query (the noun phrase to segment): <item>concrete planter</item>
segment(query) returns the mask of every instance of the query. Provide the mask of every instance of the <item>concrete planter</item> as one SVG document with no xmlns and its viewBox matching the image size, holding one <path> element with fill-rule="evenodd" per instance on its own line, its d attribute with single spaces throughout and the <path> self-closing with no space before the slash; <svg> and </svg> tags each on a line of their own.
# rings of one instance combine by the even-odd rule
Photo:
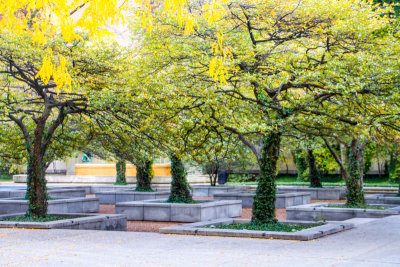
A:
<svg viewBox="0 0 400 267">
<path fill-rule="evenodd" d="M 235 191 L 241 191 L 245 190 L 250 187 L 246 186 L 221 186 L 197 185 L 193 185 L 192 188 L 192 196 L 197 197 L 212 197 L 217 193 L 225 193 Z"/>
<path fill-rule="evenodd" d="M 23 222 L 1 221 L 3 219 L 12 217 L 23 216 L 25 213 L 15 213 L 17 214 L 0 215 L 0 228 L 17 228 L 40 229 L 66 229 L 89 230 L 123 231 L 126 231 L 127 227 L 126 216 L 122 215 L 110 214 L 103 214 L 95 215 L 91 214 L 73 213 L 52 213 L 51 215 L 67 217 L 73 217 L 70 219 L 61 220 L 49 222 Z"/>
<path fill-rule="evenodd" d="M 311 228 L 295 232 L 281 232 L 265 231 L 243 230 L 221 229 L 205 228 L 203 227 L 241 223 L 247 223 L 251 221 L 248 219 L 221 219 L 210 221 L 179 225 L 160 229 L 160 233 L 167 234 L 203 235 L 208 236 L 242 237 L 253 238 L 279 239 L 307 241 L 325 236 L 331 234 L 340 232 L 354 227 L 355 224 L 343 222 L 331 222 Z M 281 221 L 282 223 L 302 225 L 315 225 L 317 223 L 301 221 Z"/>
<path fill-rule="evenodd" d="M 125 191 L 121 191 L 113 192 L 115 191 L 112 191 L 108 192 L 97 192 L 96 195 L 100 202 L 100 204 L 115 204 L 121 202 L 125 202 L 145 200 L 162 199 L 168 198 L 170 192 L 168 191 L 143 192 Z"/>
<path fill-rule="evenodd" d="M 55 189 L 51 188 L 51 189 L 47 191 L 49 197 L 54 198 L 70 198 L 85 197 L 86 193 L 85 189 L 76 188 L 72 189 Z M 3 190 L 1 191 L 0 192 L 0 199 L 3 198 L 24 198 L 26 194 L 26 190 Z"/>
<path fill-rule="evenodd" d="M 295 192 L 297 193 L 292 193 L 276 194 L 275 208 L 284 208 L 292 206 L 299 205 L 309 204 L 311 201 L 311 194 L 307 193 Z M 214 193 L 214 200 L 242 200 L 242 207 L 252 207 L 253 205 L 255 193 L 243 192 L 230 192 L 226 193 Z"/>
<path fill-rule="evenodd" d="M 228 218 L 241 216 L 242 212 L 242 208 L 241 201 L 237 200 L 215 201 L 204 201 L 201 203 L 192 204 L 170 203 L 165 203 L 166 199 L 162 199 L 158 200 L 152 200 L 117 203 L 115 207 L 117 214 L 123 214 L 127 215 L 128 220 L 168 221 L 179 222 L 194 222 L 212 220 L 222 218 Z"/>
<path fill-rule="evenodd" d="M 313 188 L 301 186 L 279 186 L 278 189 L 278 193 L 300 192 L 304 192 L 312 194 L 311 195 L 311 199 L 322 200 L 336 200 L 345 199 L 346 195 L 346 189 L 343 187 L 333 187 Z"/>
<path fill-rule="evenodd" d="M 392 194 L 382 194 L 366 195 L 365 198 L 366 203 L 371 204 L 387 204 L 400 205 L 400 197 L 395 196 L 398 195 L 394 193 Z"/>
<path fill-rule="evenodd" d="M 80 213 L 99 212 L 99 200 L 96 198 L 71 198 L 67 199 L 48 200 L 48 213 Z M 0 199 L 0 214 L 7 214 L 27 212 L 28 208 L 28 200 L 12 199 Z"/>
<path fill-rule="evenodd" d="M 400 206 L 390 205 L 378 205 L 381 206 L 386 206 L 391 208 L 383 210 L 371 209 L 342 208 L 330 208 L 326 206 L 337 205 L 341 203 L 314 203 L 312 204 L 289 207 L 286 210 L 286 218 L 289 220 L 301 220 L 318 221 L 322 220 L 339 221 L 347 220 L 353 218 L 380 218 L 392 215 L 396 215 L 400 214 Z"/>
</svg>

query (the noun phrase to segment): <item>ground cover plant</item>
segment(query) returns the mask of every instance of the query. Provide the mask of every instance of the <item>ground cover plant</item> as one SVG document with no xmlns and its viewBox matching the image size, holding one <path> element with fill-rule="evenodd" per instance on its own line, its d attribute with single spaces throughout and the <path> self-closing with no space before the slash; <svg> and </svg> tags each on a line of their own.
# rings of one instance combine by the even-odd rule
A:
<svg viewBox="0 0 400 267">
<path fill-rule="evenodd" d="M 56 216 L 47 214 L 44 216 L 33 216 L 35 215 L 29 216 L 29 215 L 13 217 L 5 218 L 2 219 L 2 221 L 6 221 L 25 222 L 46 222 L 62 220 L 69 219 L 74 219 L 79 217 L 74 217 Z"/>
<path fill-rule="evenodd" d="M 221 229 L 244 230 L 266 231 L 287 232 L 295 232 L 315 227 L 322 225 L 322 224 L 309 225 L 305 225 L 287 224 L 278 222 L 264 223 L 253 223 L 249 222 L 251 223 L 245 223 L 241 224 L 241 223 L 211 226 L 205 227 L 208 228 Z"/>
</svg>

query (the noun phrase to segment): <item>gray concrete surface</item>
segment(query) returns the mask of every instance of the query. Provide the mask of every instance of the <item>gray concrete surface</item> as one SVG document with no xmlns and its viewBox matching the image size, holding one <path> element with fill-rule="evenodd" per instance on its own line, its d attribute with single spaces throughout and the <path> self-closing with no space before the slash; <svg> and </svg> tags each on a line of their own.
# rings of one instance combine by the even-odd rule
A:
<svg viewBox="0 0 400 267">
<path fill-rule="evenodd" d="M 284 208 L 292 206 L 299 205 L 309 204 L 311 201 L 311 193 L 299 192 L 294 192 L 292 193 L 288 193 L 276 194 L 276 198 L 275 205 L 276 208 Z M 242 207 L 252 207 L 254 200 L 255 192 L 241 191 L 237 192 L 214 193 L 213 198 L 216 200 L 242 200 Z"/>
<path fill-rule="evenodd" d="M 98 198 L 84 198 L 70 198 L 64 199 L 48 200 L 48 213 L 82 213 L 99 212 L 99 202 Z M 28 209 L 28 200 L 10 199 L 0 199 L 0 214 L 9 214 L 22 212 L 26 212 Z"/>
<path fill-rule="evenodd" d="M 169 197 L 170 193 L 170 191 L 166 191 L 144 192 L 137 192 L 125 190 L 126 191 L 110 191 L 98 192 L 94 195 L 99 199 L 101 205 L 102 204 L 115 204 L 121 202 L 125 202 L 145 200 L 156 199 L 164 199 Z"/>
<path fill-rule="evenodd" d="M 44 222 L 24 222 L 6 221 L 2 221 L 3 219 L 22 216 L 26 213 L 16 213 L 14 214 L 4 215 L 0 215 L 0 228 L 16 228 L 39 229 L 64 229 L 87 230 L 94 230 L 117 231 L 127 231 L 127 223 L 126 216 L 122 215 L 112 214 L 96 214 L 74 213 L 50 214 L 55 216 L 68 217 L 68 219 L 54 221 Z"/>
<path fill-rule="evenodd" d="M 185 222 L 195 222 L 212 220 L 222 218 L 238 217 L 242 215 L 242 203 L 240 200 L 200 201 L 200 203 L 193 204 L 179 203 L 165 203 L 166 199 L 161 199 L 157 200 L 148 200 L 116 203 L 115 208 L 115 212 L 118 214 L 122 214 L 127 215 L 128 220 L 160 221 Z"/>
<path fill-rule="evenodd" d="M 300 267 L 304 266 L 375 267 L 400 266 L 400 248 L 398 244 L 400 237 L 400 216 L 392 216 L 359 225 L 354 229 L 307 242 L 223 237 L 164 235 L 151 233 L 57 230 L 38 230 L 0 229 L 0 266 L 175 266 L 280 266 L 284 267 L 293 266 Z"/>
<path fill-rule="evenodd" d="M 286 218 L 289 220 L 301 220 L 316 221 L 325 220 L 340 221 L 347 220 L 353 218 L 380 218 L 388 216 L 400 214 L 400 206 L 385 204 L 376 204 L 379 206 L 383 206 L 387 208 L 382 210 L 380 209 L 370 209 L 352 208 L 348 208 L 330 207 L 330 206 L 339 204 L 341 203 L 328 203 L 320 202 L 310 204 L 295 206 L 288 207 L 286 210 Z"/>
</svg>

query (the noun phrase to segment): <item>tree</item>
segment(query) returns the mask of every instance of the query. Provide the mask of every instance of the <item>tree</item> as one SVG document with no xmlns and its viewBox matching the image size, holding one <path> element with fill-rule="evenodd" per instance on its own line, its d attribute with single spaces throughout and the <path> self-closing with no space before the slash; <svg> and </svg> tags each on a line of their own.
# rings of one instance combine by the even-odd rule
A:
<svg viewBox="0 0 400 267">
<path fill-rule="evenodd" d="M 79 120 L 83 122 L 76 114 L 89 114 L 93 112 L 89 107 L 89 99 L 86 92 L 105 89 L 109 80 L 115 78 L 120 71 L 114 67 L 118 65 L 120 52 L 116 52 L 114 47 L 102 45 L 101 46 L 90 45 L 84 40 L 67 43 L 61 39 L 54 38 L 51 43 L 49 39 L 47 45 L 61 55 L 59 64 L 69 69 L 70 80 L 73 81 L 71 88 L 59 87 L 57 82 L 58 74 L 53 74 L 44 78 L 40 67 L 47 58 L 47 51 L 35 43 L 27 36 L 19 36 L 3 33 L 0 38 L 0 73 L 2 91 L 0 101 L 0 112 L 1 120 L 6 124 L 12 123 L 19 128 L 26 150 L 28 180 L 27 185 L 27 195 L 29 202 L 28 215 L 45 216 L 47 209 L 45 171 L 46 165 L 54 159 L 53 150 L 48 150 L 52 146 L 61 146 L 57 151 L 62 151 L 62 144 L 55 143 L 55 138 L 64 131 L 63 126 L 69 121 L 73 122 Z M 65 57 L 69 59 L 70 65 L 66 65 Z"/>
<path fill-rule="evenodd" d="M 10 36 L 25 38 L 39 49 L 42 49 L 42 59 L 40 63 L 36 62 L 36 74 L 46 85 L 49 78 L 53 76 L 52 82 L 56 84 L 59 88 L 71 86 L 71 74 L 69 71 L 68 64 L 72 64 L 72 58 L 65 57 L 65 54 L 60 52 L 53 44 L 55 38 L 71 45 L 75 42 L 85 39 L 86 36 L 100 38 L 110 33 L 106 29 L 107 26 L 116 25 L 123 21 L 128 7 L 126 1 L 120 2 L 116 0 L 93 0 L 89 1 L 73 0 L 68 1 L 60 0 L 39 1 L 21 0 L 17 1 L 11 0 L 7 0 L 0 3 L 0 27 L 3 33 L 10 34 Z"/>
<path fill-rule="evenodd" d="M 310 1 L 297 2 L 293 5 L 282 5 L 280 1 L 271 1 L 253 1 L 250 5 L 235 1 L 221 7 L 221 15 L 211 26 L 205 17 L 201 17 L 202 3 L 187 2 L 190 7 L 184 11 L 196 16 L 197 23 L 192 32 L 183 30 L 173 17 L 167 14 L 155 12 L 153 29 L 143 43 L 144 60 L 155 69 L 155 73 L 168 73 L 169 77 L 165 81 L 164 90 L 175 91 L 174 95 L 191 107 L 196 106 L 197 113 L 208 127 L 220 132 L 230 132 L 253 151 L 260 167 L 260 178 L 254 204 L 252 221 L 256 223 L 275 221 L 274 207 L 276 187 L 275 182 L 275 173 L 282 137 L 290 132 L 293 126 L 301 123 L 304 117 L 315 118 L 322 116 L 342 120 L 338 112 L 330 113 L 315 104 L 326 91 L 343 90 L 340 86 L 344 82 L 339 80 L 334 71 L 342 66 L 343 61 L 349 63 L 359 55 L 359 51 L 367 51 L 371 46 L 374 32 L 388 22 L 364 2 L 359 1 L 355 9 L 353 0 L 336 2 L 324 1 L 317 3 Z"/>
</svg>

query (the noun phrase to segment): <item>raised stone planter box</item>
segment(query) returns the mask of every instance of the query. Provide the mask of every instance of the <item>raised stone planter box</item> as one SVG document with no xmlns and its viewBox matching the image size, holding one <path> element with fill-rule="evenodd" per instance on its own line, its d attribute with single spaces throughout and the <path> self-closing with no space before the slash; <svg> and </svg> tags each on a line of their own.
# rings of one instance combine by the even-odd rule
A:
<svg viewBox="0 0 400 267">
<path fill-rule="evenodd" d="M 96 198 L 71 198 L 67 199 L 48 200 L 48 213 L 82 213 L 99 212 L 99 200 Z M 0 214 L 24 213 L 28 210 L 28 200 L 12 199 L 0 199 Z"/>
<path fill-rule="evenodd" d="M 341 204 L 339 203 L 314 203 L 312 204 L 289 207 L 286 210 L 286 218 L 289 220 L 299 220 L 318 221 L 322 220 L 341 221 L 353 218 L 380 218 L 392 215 L 396 215 L 400 214 L 400 206 L 390 205 L 378 205 L 381 206 L 386 206 L 391 208 L 383 210 L 373 209 L 367 209 L 345 208 L 330 208 L 326 206 L 335 205 Z"/>
<path fill-rule="evenodd" d="M 145 200 L 159 199 L 163 199 L 168 198 L 170 192 L 168 191 L 143 192 L 126 191 L 112 191 L 108 192 L 97 192 L 96 195 L 100 202 L 100 204 L 115 204 L 121 202 L 125 202 Z"/>
<path fill-rule="evenodd" d="M 76 213 L 77 214 L 71 213 L 55 213 L 50 215 L 69 217 L 73 217 L 70 219 L 61 220 L 49 222 L 23 222 L 1 221 L 2 219 L 19 216 L 23 216 L 25 213 L 15 213 L 17 214 L 0 215 L 0 228 L 11 228 L 46 229 L 66 229 L 89 230 L 123 231 L 127 230 L 126 216 L 122 215 L 110 214 L 97 214 L 99 215 Z"/>
<path fill-rule="evenodd" d="M 250 219 L 220 219 L 211 221 L 179 225 L 160 229 L 160 233 L 167 234 L 203 235 L 210 236 L 240 237 L 255 238 L 297 240 L 306 241 L 322 237 L 331 234 L 340 232 L 354 227 L 353 223 L 339 222 L 329 222 L 319 226 L 295 232 L 279 232 L 265 231 L 243 230 L 220 229 L 206 228 L 203 227 L 240 223 L 248 223 Z M 280 221 L 283 223 L 290 223 L 304 225 L 314 225 L 317 223 L 302 221 Z"/>
<path fill-rule="evenodd" d="M 168 221 L 179 222 L 194 222 L 212 220 L 222 218 L 228 218 L 241 216 L 242 212 L 242 205 L 240 200 L 210 201 L 202 201 L 202 203 L 191 204 L 171 203 L 162 203 L 167 199 L 162 199 L 158 200 L 152 200 L 140 201 L 117 203 L 115 207 L 117 214 L 123 214 L 127 215 L 128 220 Z"/>
<path fill-rule="evenodd" d="M 217 193 L 223 193 L 235 191 L 241 191 L 245 190 L 250 187 L 246 186 L 221 186 L 197 185 L 193 185 L 192 188 L 192 196 L 197 197 L 212 197 Z"/>
<path fill-rule="evenodd" d="M 343 187 L 333 187 L 313 188 L 301 186 L 279 186 L 278 189 L 278 193 L 300 192 L 304 192 L 312 194 L 311 195 L 311 199 L 322 200 L 336 200 L 345 199 L 346 195 L 346 189 Z"/>
<path fill-rule="evenodd" d="M 394 193 L 392 194 L 382 194 L 366 195 L 365 198 L 366 203 L 371 204 L 387 204 L 400 205 L 400 197 L 395 196 L 398 195 Z"/>
<path fill-rule="evenodd" d="M 85 189 L 76 188 L 72 189 L 54 189 L 52 188 L 47 191 L 49 197 L 54 198 L 70 198 L 85 197 L 86 193 Z M 26 190 L 3 190 L 1 191 L 0 192 L 0 199 L 3 198 L 24 198 L 26 194 Z"/>
<path fill-rule="evenodd" d="M 276 197 L 275 208 L 284 208 L 297 205 L 309 204 L 311 201 L 311 193 L 306 193 L 297 192 L 295 193 L 291 193 L 277 194 Z M 225 193 L 214 193 L 214 200 L 242 200 L 242 207 L 252 207 L 253 205 L 255 193 L 249 192 L 229 192 Z"/>
</svg>

